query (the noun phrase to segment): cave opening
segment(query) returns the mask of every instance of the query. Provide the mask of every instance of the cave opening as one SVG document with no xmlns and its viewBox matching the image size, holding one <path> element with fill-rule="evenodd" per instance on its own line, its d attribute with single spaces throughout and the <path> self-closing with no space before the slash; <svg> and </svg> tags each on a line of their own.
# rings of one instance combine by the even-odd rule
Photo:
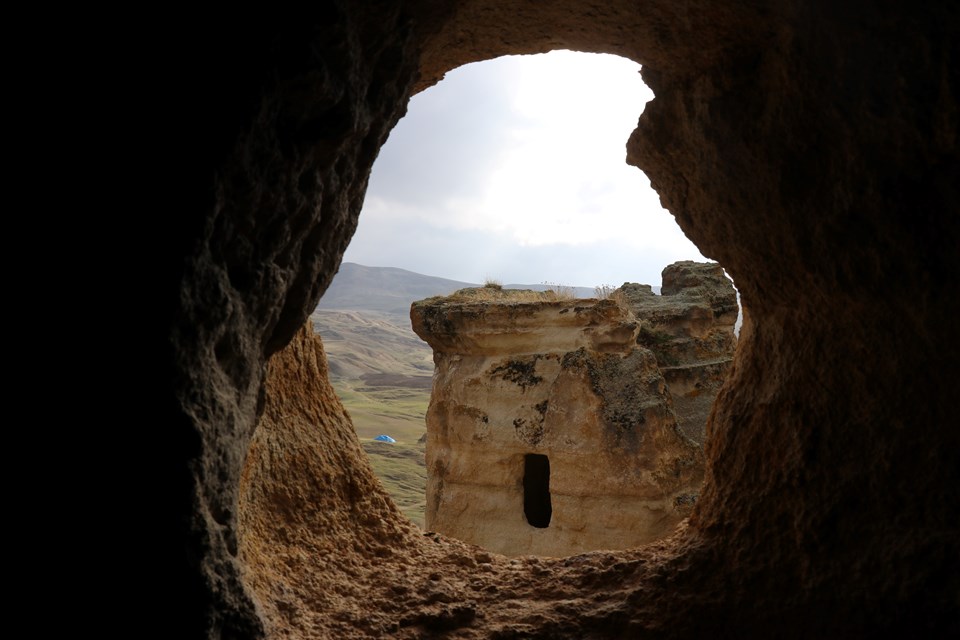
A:
<svg viewBox="0 0 960 640">
<path fill-rule="evenodd" d="M 527 521 L 531 526 L 538 528 L 547 528 L 550 524 L 552 513 L 552 507 L 550 491 L 550 464 L 548 456 L 541 454 L 525 454 L 524 459 L 523 494 L 524 515 Z"/>
<path fill-rule="evenodd" d="M 441 82 L 411 97 L 406 115 L 397 123 L 375 161 L 357 227 L 343 258 L 344 262 L 403 269 L 465 283 L 499 282 L 505 286 L 559 284 L 580 297 L 593 297 L 597 286 L 617 287 L 625 281 L 659 285 L 663 267 L 680 260 L 707 260 L 664 207 L 645 174 L 625 161 L 625 144 L 655 93 L 641 80 L 639 63 L 617 55 L 558 50 L 543 54 L 501 57 L 468 64 L 448 72 Z"/>
<path fill-rule="evenodd" d="M 579 298 L 611 295 L 622 282 L 649 283 L 657 294 L 663 267 L 680 260 L 706 260 L 660 203 L 645 174 L 624 161 L 624 146 L 653 93 L 640 79 L 638 63 L 616 55 L 554 50 L 543 55 L 509 56 L 469 64 L 449 72 L 441 82 L 415 95 L 376 158 L 357 227 L 336 277 L 311 318 L 327 349 L 334 386 L 350 411 L 363 446 L 399 506 L 416 523 L 425 527 L 426 500 L 409 489 L 425 480 L 425 467 L 412 464 L 399 470 L 405 479 L 397 481 L 397 450 L 424 455 L 430 441 L 421 442 L 434 365 L 432 350 L 410 330 L 410 302 L 472 286 L 544 289 Z M 396 445 L 367 442 L 383 432 L 400 440 Z"/>
<path fill-rule="evenodd" d="M 323 190 L 288 223 L 268 213 L 304 200 L 285 196 L 314 158 L 288 155 L 265 168 L 279 125 L 265 118 L 237 146 L 237 157 L 256 159 L 252 170 L 292 179 L 264 181 L 261 199 L 245 198 L 248 183 L 226 174 L 215 212 L 229 222 L 183 236 L 191 261 L 175 311 L 204 321 L 203 330 L 177 333 L 176 417 L 203 435 L 204 451 L 183 453 L 198 489 L 175 515 L 190 522 L 191 570 L 210 597 L 194 606 L 227 636 L 260 637 L 242 624 L 262 618 L 275 635 L 398 635 L 453 633 L 620 636 L 648 632 L 665 637 L 805 635 L 875 635 L 893 625 L 900 633 L 956 628 L 955 579 L 945 578 L 957 546 L 942 526 L 955 502 L 942 495 L 958 467 L 943 426 L 948 420 L 951 307 L 935 304 L 956 288 L 949 275 L 928 267 L 955 264 L 950 248 L 955 145 L 914 133 L 948 129 L 956 103 L 943 27 L 950 15 L 911 8 L 882 11 L 873 20 L 823 4 L 816 10 L 621 2 L 622 16 L 592 4 L 506 15 L 501 11 L 467 11 L 427 23 L 443 27 L 424 36 L 425 83 L 460 63 L 499 52 L 543 50 L 559 42 L 625 52 L 649 63 L 660 104 L 629 144 L 655 177 L 664 199 L 705 251 L 729 261 L 754 308 L 735 374 L 714 410 L 708 483 L 687 526 L 672 539 L 651 549 L 581 556 L 577 561 L 507 561 L 419 532 L 398 518 L 372 478 L 332 394 L 320 401 L 322 421 L 295 435 L 317 446 L 297 447 L 289 430 L 258 428 L 243 477 L 248 480 L 240 513 L 241 552 L 237 562 L 230 556 L 231 518 L 212 520 L 210 512 L 227 513 L 258 409 L 256 378 L 263 345 L 288 341 L 318 273 L 330 279 L 357 217 L 355 209 L 377 144 L 354 144 L 316 160 Z M 338 140 L 357 139 L 356 122 L 373 123 L 368 141 L 376 142 L 406 86 L 368 78 L 385 41 L 419 52 L 397 36 L 381 37 L 379 15 L 364 22 L 366 48 L 345 49 L 356 33 L 355 20 L 329 38 L 321 72 L 353 90 L 324 121 Z M 209 355 L 223 332 L 233 332 L 255 384 L 225 378 Z M 230 264 L 281 266 L 258 287 L 234 291 L 216 277 Z M 278 225 L 293 241 L 270 255 L 252 241 Z M 327 251 L 320 261 L 301 252 L 302 238 Z M 303 66 L 273 61 L 288 78 L 305 76 Z M 939 100 L 912 86 L 942 87 Z M 286 99 L 286 82 L 266 106 Z M 230 126 L 249 118 L 240 104 Z M 194 164 L 220 162 L 210 151 Z M 924 218 L 914 215 L 921 190 Z"/>
</svg>

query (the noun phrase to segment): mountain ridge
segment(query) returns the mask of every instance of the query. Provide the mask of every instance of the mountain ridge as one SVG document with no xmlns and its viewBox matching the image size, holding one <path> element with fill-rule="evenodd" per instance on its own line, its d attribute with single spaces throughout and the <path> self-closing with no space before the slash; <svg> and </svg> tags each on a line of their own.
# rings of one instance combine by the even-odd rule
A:
<svg viewBox="0 0 960 640">
<path fill-rule="evenodd" d="M 411 302 L 439 295 L 448 295 L 459 289 L 482 286 L 482 284 L 465 282 L 423 274 L 396 267 L 373 267 L 344 261 L 319 304 L 317 310 L 358 311 L 373 311 L 393 314 L 408 317 Z M 594 287 L 542 284 L 504 284 L 505 289 L 529 289 L 537 291 L 560 288 L 571 292 L 575 297 L 582 298 L 596 297 Z M 659 291 L 659 286 L 653 286 L 654 291 Z"/>
</svg>

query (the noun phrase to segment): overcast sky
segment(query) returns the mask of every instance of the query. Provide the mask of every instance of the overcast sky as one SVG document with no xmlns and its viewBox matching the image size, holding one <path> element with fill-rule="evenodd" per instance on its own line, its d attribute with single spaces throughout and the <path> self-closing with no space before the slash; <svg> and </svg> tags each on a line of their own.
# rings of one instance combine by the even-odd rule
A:
<svg viewBox="0 0 960 640">
<path fill-rule="evenodd" d="M 554 283 L 583 286 L 618 285 L 626 281 L 659 284 L 662 268 L 676 260 L 705 260 L 662 207 L 645 174 L 625 163 L 625 144 L 644 106 L 654 95 L 641 81 L 638 64 L 613 56 L 561 52 L 532 56 L 512 56 L 465 66 L 450 72 L 442 82 L 411 99 L 407 114 L 392 132 L 375 163 L 357 231 L 343 260 L 371 266 L 388 266 L 468 282 L 496 279 L 503 283 Z"/>
</svg>

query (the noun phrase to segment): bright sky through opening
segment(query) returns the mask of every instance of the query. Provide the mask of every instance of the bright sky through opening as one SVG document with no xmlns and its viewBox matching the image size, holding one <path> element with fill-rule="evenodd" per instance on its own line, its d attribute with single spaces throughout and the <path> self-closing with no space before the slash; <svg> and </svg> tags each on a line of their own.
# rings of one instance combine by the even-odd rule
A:
<svg viewBox="0 0 960 640">
<path fill-rule="evenodd" d="M 631 282 L 659 285 L 661 269 L 677 260 L 706 260 L 661 206 L 644 173 L 625 163 L 627 140 L 652 93 L 641 81 L 638 64 L 615 56 L 559 51 L 537 56 L 510 56 L 455 69 L 439 84 L 415 96 L 375 162 L 358 229 L 343 260 L 371 266 L 389 266 L 478 284 L 489 277 L 505 283 L 556 283 L 585 286 Z"/>
</svg>

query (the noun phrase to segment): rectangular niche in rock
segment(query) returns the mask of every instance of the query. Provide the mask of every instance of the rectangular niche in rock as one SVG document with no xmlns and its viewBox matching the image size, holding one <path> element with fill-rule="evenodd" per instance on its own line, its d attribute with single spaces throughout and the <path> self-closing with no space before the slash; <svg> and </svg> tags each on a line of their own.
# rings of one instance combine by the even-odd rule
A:
<svg viewBox="0 0 960 640">
<path fill-rule="evenodd" d="M 550 464 L 547 456 L 539 454 L 527 454 L 524 458 L 524 474 L 523 478 L 524 498 L 524 511 L 527 522 L 534 527 L 545 528 L 549 526 L 552 514 L 551 498 L 549 489 L 550 471 Z"/>
</svg>

